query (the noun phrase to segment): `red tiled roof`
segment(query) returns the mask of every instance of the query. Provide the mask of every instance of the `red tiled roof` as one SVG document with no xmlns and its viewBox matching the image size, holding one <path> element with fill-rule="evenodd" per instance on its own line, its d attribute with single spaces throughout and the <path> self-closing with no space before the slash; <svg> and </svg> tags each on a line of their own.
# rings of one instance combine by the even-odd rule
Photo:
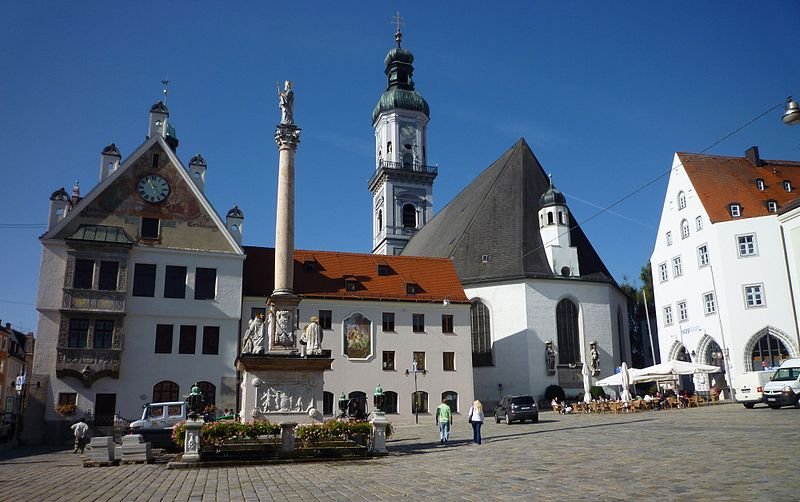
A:
<svg viewBox="0 0 800 502">
<path fill-rule="evenodd" d="M 440 258 L 428 258 L 304 250 L 294 250 L 294 292 L 307 297 L 326 298 L 440 302 L 446 298 L 453 303 L 469 303 L 451 260 Z M 243 274 L 243 296 L 270 296 L 274 288 L 274 248 L 243 246 L 246 255 Z M 356 291 L 346 291 L 345 278 L 356 280 Z M 387 265 L 390 272 L 386 275 L 378 275 L 378 265 Z M 407 292 L 407 284 L 415 284 L 417 292 L 413 295 Z"/>
<path fill-rule="evenodd" d="M 763 166 L 756 166 L 744 157 L 731 157 L 677 152 L 677 156 L 684 167 L 691 182 L 712 223 L 771 214 L 766 206 L 769 199 L 777 202 L 779 209 L 797 197 L 800 186 L 800 162 L 777 160 L 762 160 Z M 729 208 L 730 203 L 738 203 L 741 207 L 741 215 L 738 219 L 731 216 Z M 755 182 L 759 178 L 764 181 L 765 189 L 760 191 Z M 785 179 L 791 183 L 792 191 L 788 192 L 783 188 Z"/>
</svg>

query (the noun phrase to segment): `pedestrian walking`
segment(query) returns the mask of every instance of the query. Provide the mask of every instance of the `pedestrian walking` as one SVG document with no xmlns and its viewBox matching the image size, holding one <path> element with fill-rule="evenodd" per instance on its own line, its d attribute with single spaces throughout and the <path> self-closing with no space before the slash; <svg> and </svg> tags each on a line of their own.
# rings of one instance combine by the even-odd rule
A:
<svg viewBox="0 0 800 502">
<path fill-rule="evenodd" d="M 443 399 L 441 404 L 437 407 L 436 414 L 436 422 L 439 428 L 440 436 L 440 443 L 446 444 L 449 438 L 449 434 L 452 424 L 452 414 L 450 406 L 447 404 L 447 400 Z"/>
<path fill-rule="evenodd" d="M 469 422 L 472 426 L 473 430 L 473 442 L 477 444 L 481 444 L 481 430 L 484 420 L 484 416 L 482 404 L 479 400 L 475 400 L 469 410 L 468 417 Z"/>
<path fill-rule="evenodd" d="M 78 422 L 72 425 L 71 428 L 73 432 L 74 438 L 74 453 L 84 453 L 84 449 L 88 439 L 88 433 L 89 427 L 86 423 L 84 418 L 81 418 Z"/>
</svg>

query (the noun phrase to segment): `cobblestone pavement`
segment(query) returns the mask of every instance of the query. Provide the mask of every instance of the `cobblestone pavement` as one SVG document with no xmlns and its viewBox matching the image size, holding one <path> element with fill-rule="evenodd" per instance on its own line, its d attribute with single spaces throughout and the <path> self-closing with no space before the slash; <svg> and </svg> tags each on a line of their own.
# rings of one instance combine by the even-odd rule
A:
<svg viewBox="0 0 800 502">
<path fill-rule="evenodd" d="M 379 500 L 412 499 L 475 500 L 541 499 L 546 500 L 797 500 L 800 485 L 796 464 L 800 450 L 800 410 L 756 408 L 750 411 L 738 405 L 718 405 L 704 408 L 617 415 L 558 416 L 548 412 L 541 415 L 539 424 L 495 424 L 491 416 L 484 426 L 484 444 L 471 445 L 471 429 L 462 416 L 456 416 L 450 444 L 440 446 L 432 416 L 421 417 L 421 425 L 399 425 L 389 444 L 390 456 L 364 460 L 173 470 L 162 464 L 83 468 L 80 457 L 69 451 L 46 451 L 39 449 L 0 450 L 0 500 L 29 501 L 122 501 Z"/>
</svg>

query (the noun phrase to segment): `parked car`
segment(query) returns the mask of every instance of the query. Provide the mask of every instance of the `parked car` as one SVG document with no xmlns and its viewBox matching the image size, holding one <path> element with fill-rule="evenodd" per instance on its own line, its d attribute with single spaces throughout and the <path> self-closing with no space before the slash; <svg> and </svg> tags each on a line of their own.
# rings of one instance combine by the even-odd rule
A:
<svg viewBox="0 0 800 502">
<path fill-rule="evenodd" d="M 539 422 L 538 413 L 538 408 L 533 397 L 529 395 L 521 395 L 517 396 L 504 396 L 495 408 L 495 419 L 498 424 L 503 417 L 506 424 L 510 424 L 514 421 L 524 422 L 526 420 L 530 420 L 534 423 Z"/>
<path fill-rule="evenodd" d="M 172 440 L 172 433 L 174 426 L 187 419 L 187 404 L 182 401 L 169 402 L 151 403 L 144 405 L 141 419 L 131 422 L 128 432 L 132 434 L 140 434 L 146 442 L 150 442 L 153 448 L 161 448 L 175 451 L 177 447 Z"/>
<path fill-rule="evenodd" d="M 792 358 L 784 361 L 776 371 L 770 382 L 766 383 L 763 389 L 764 402 L 771 408 L 777 409 L 783 406 L 792 405 L 797 408 L 800 408 L 800 358 Z"/>
</svg>

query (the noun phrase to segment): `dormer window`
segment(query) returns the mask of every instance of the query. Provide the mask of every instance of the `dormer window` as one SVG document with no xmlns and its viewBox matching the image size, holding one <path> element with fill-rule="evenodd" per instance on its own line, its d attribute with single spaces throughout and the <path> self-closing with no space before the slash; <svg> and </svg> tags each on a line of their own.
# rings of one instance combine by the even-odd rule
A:
<svg viewBox="0 0 800 502">
<path fill-rule="evenodd" d="M 685 208 L 686 208 L 687 203 L 686 202 L 686 196 L 685 194 L 682 190 L 678 195 L 678 209 L 681 210 Z"/>
<path fill-rule="evenodd" d="M 386 276 L 391 275 L 392 270 L 391 269 L 388 265 L 384 264 L 379 264 L 377 268 L 378 275 L 381 276 Z"/>
<path fill-rule="evenodd" d="M 776 201 L 772 200 L 770 200 L 766 202 L 768 211 L 771 213 L 777 213 L 778 209 L 778 205 Z"/>
<path fill-rule="evenodd" d="M 733 203 L 729 205 L 730 215 L 735 218 L 740 217 L 741 215 L 741 206 L 737 203 Z"/>
<path fill-rule="evenodd" d="M 787 192 L 791 192 L 792 190 L 792 185 L 790 181 L 788 180 L 784 180 L 783 183 L 784 190 Z"/>
<path fill-rule="evenodd" d="M 419 288 L 417 284 L 415 283 L 406 283 L 406 294 L 409 295 L 414 295 L 418 292 Z"/>
<path fill-rule="evenodd" d="M 764 191 L 765 189 L 765 183 L 763 179 L 759 178 L 755 180 L 756 184 L 757 187 L 759 191 Z"/>
<path fill-rule="evenodd" d="M 358 290 L 358 283 L 357 279 L 353 277 L 348 277 L 350 278 L 345 278 L 345 288 L 347 292 L 354 292 Z"/>
<path fill-rule="evenodd" d="M 485 254 L 481 256 L 481 260 L 482 264 L 486 264 L 490 262 L 491 260 L 491 256 L 487 254 Z"/>
<path fill-rule="evenodd" d="M 316 272 L 317 270 L 317 262 L 313 260 L 308 260 L 303 262 L 303 268 L 304 272 Z"/>
</svg>

